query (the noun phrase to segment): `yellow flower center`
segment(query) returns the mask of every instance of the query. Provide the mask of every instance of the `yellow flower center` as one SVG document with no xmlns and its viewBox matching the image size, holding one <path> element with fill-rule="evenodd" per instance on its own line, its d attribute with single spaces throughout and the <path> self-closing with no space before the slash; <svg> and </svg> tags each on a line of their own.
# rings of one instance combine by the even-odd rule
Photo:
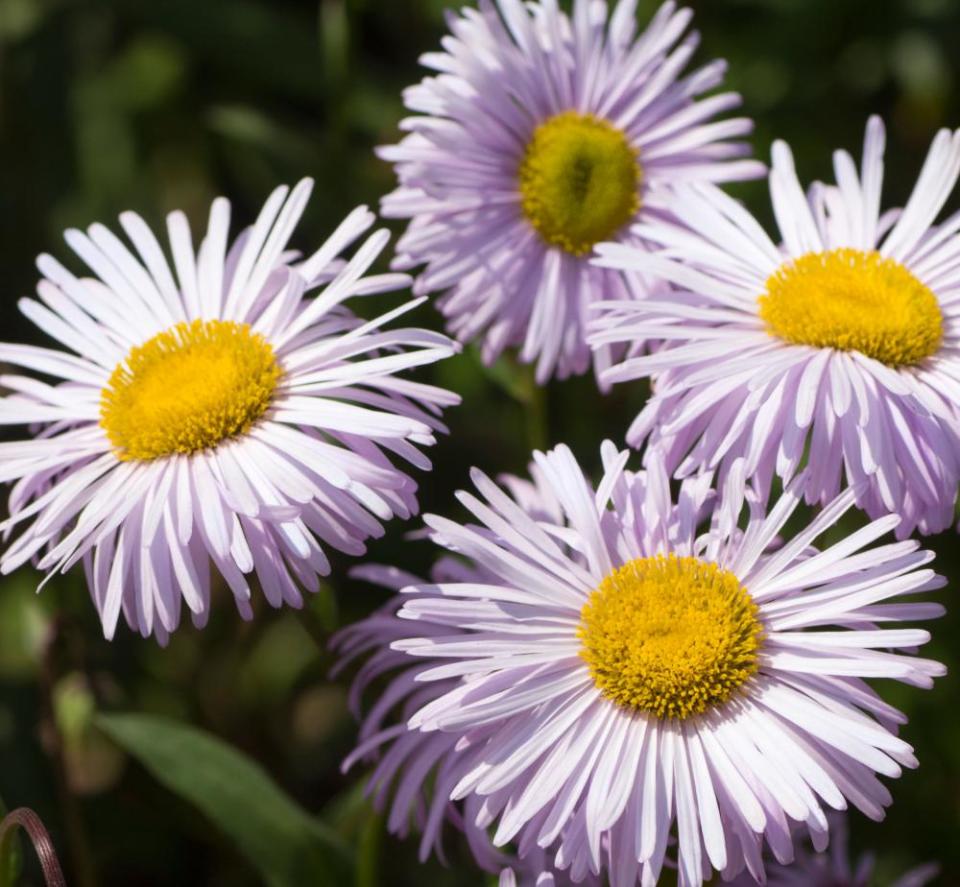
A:
<svg viewBox="0 0 960 887">
<path fill-rule="evenodd" d="M 590 115 L 566 112 L 548 119 L 534 131 L 519 169 L 519 181 L 523 213 L 545 242 L 575 255 L 587 255 L 597 242 L 608 240 L 636 214 L 640 205 L 639 190 L 642 174 L 637 151 L 632 147 L 623 133 L 605 121 Z"/>
<path fill-rule="evenodd" d="M 847 351 L 858 351 L 893 368 L 915 364 L 936 353 L 943 339 L 943 318 L 937 298 L 932 291 L 899 262 L 883 257 L 877 252 L 844 248 L 818 253 L 810 253 L 783 265 L 767 280 L 766 291 L 759 299 L 759 313 L 769 333 L 791 343 Z"/>
<path fill-rule="evenodd" d="M 726 701 L 757 671 L 762 632 L 756 604 L 732 573 L 696 557 L 658 556 L 636 559 L 611 572 L 592 593 L 581 612 L 581 654 L 602 694 L 625 708 L 641 710 L 659 718 L 687 718 Z"/>
<path fill-rule="evenodd" d="M 216 320 L 180 323 L 132 349 L 124 360 L 117 365 L 101 395 L 101 424 L 121 460 L 149 460 L 178 453 L 187 454 L 216 446 L 223 440 L 245 434 L 268 409 L 282 373 L 270 344 L 246 324 Z"/>
</svg>

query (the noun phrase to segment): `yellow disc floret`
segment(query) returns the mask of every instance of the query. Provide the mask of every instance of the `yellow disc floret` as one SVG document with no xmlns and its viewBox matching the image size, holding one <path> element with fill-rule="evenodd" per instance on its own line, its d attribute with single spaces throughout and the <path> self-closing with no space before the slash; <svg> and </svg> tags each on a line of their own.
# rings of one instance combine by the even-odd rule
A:
<svg viewBox="0 0 960 887">
<path fill-rule="evenodd" d="M 149 460 L 178 453 L 187 454 L 216 446 L 220 442 L 246 433 L 269 407 L 281 375 L 272 347 L 261 335 L 253 333 L 248 325 L 218 320 L 180 323 L 132 349 L 113 372 L 101 396 L 101 423 L 120 460 Z"/>
<path fill-rule="evenodd" d="M 607 122 L 588 114 L 564 112 L 547 120 L 534 131 L 519 169 L 519 181 L 523 213 L 544 241 L 575 255 L 586 255 L 596 243 L 609 239 L 635 215 L 640 206 L 639 193 L 641 174 L 637 151 L 632 147 L 623 133 Z"/>
<path fill-rule="evenodd" d="M 603 695 L 624 707 L 643 711 L 659 718 L 685 719 L 727 701 L 758 670 L 758 656 L 763 634 L 756 604 L 732 573 L 695 557 L 658 556 L 635 559 L 610 573 L 591 594 L 581 613 L 581 655 Z"/>
<path fill-rule="evenodd" d="M 805 255 L 780 267 L 766 282 L 766 291 L 759 299 L 759 313 L 769 333 L 791 343 L 847 351 L 858 351 L 893 368 L 913 365 L 936 353 L 943 339 L 943 317 L 935 294 L 903 265 L 876 252 L 844 248 Z"/>
</svg>

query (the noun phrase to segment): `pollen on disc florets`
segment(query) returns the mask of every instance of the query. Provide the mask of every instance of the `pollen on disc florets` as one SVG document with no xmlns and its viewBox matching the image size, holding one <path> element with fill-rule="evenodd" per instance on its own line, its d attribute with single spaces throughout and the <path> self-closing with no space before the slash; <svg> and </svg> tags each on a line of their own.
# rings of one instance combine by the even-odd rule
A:
<svg viewBox="0 0 960 887">
<path fill-rule="evenodd" d="M 697 558 L 659 555 L 635 559 L 610 573 L 591 594 L 581 613 L 579 636 L 582 643 L 581 653 L 601 694 L 626 708 L 643 711 L 659 718 L 685 719 L 729 700 L 758 669 L 758 656 L 763 633 L 756 605 L 733 573 Z"/>
<path fill-rule="evenodd" d="M 639 191 L 642 175 L 637 153 L 622 132 L 607 122 L 592 115 L 568 111 L 552 117 L 537 127 L 527 146 L 519 170 L 519 185 L 524 215 L 543 240 L 574 255 L 587 255 L 596 243 L 611 239 L 638 211 L 640 204 Z"/>
<path fill-rule="evenodd" d="M 822 252 L 810 253 L 783 265 L 767 280 L 765 293 L 759 297 L 759 313 L 769 333 L 791 343 L 847 351 L 857 351 L 894 368 L 917 364 L 937 352 L 943 340 L 943 316 L 935 294 L 899 261 L 883 257 L 879 252 L 842 248 Z"/>
<path fill-rule="evenodd" d="M 117 365 L 101 395 L 101 423 L 120 460 L 150 460 L 165 456 L 194 453 L 248 432 L 269 408 L 282 373 L 270 344 L 246 324 L 218 320 L 182 322 L 136 347 Z"/>
</svg>

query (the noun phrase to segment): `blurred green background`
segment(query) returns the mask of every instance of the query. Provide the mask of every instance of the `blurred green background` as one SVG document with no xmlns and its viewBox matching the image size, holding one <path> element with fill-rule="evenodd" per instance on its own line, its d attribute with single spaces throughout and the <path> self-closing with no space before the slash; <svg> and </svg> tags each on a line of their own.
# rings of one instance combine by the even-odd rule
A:
<svg viewBox="0 0 960 887">
<path fill-rule="evenodd" d="M 453 840 L 448 866 L 416 864 L 414 843 L 391 840 L 338 766 L 355 736 L 342 683 L 331 683 L 322 642 L 332 628 L 370 612 L 385 595 L 344 578 L 350 562 L 339 558 L 329 584 L 303 615 L 260 608 L 253 624 L 242 623 L 224 594 L 206 631 L 182 630 L 165 651 L 125 634 L 106 644 L 79 576 L 52 583 L 39 598 L 29 569 L 0 581 L 0 797 L 9 806 L 33 806 L 48 823 L 73 885 L 247 885 L 261 882 L 249 855 L 283 869 L 282 833 L 296 846 L 319 847 L 315 868 L 288 883 L 483 885 Z M 135 208 L 156 226 L 172 208 L 183 207 L 200 228 L 213 195 L 232 197 L 235 221 L 250 221 L 275 184 L 311 174 L 319 184 L 294 245 L 314 247 L 355 204 L 375 201 L 393 185 L 391 172 L 370 150 L 397 137 L 401 88 L 419 78 L 417 55 L 435 48 L 443 32 L 443 0 L 0 0 L 0 331 L 4 340 L 38 340 L 14 306 L 35 285 L 34 255 L 46 250 L 68 259 L 60 232 Z M 694 3 L 703 40 L 700 61 L 721 55 L 730 61 L 729 85 L 744 95 L 746 112 L 757 119 L 756 151 L 766 158 L 772 138 L 785 137 L 795 146 L 802 177 L 828 176 L 831 149 L 843 145 L 858 153 L 867 114 L 881 112 L 889 125 L 887 202 L 904 200 L 936 128 L 960 124 L 960 3 L 955 0 L 706 0 Z M 466 404 L 450 414 L 452 435 L 433 452 L 437 470 L 421 478 L 424 510 L 452 512 L 451 493 L 474 463 L 493 473 L 524 470 L 531 447 L 566 441 L 593 467 L 601 437 L 619 439 L 646 392 L 639 386 L 599 399 L 590 378 L 552 385 L 543 397 L 533 391 L 529 372 L 505 362 L 487 371 L 470 350 L 423 376 L 460 391 Z M 952 669 L 931 693 L 885 686 L 884 696 L 910 713 L 908 732 L 922 765 L 894 785 L 895 804 L 884 824 L 853 821 L 854 845 L 879 851 L 879 885 L 912 863 L 941 859 L 944 884 L 960 884 L 960 689 L 952 672 L 960 656 L 960 608 L 951 608 L 930 649 Z M 262 783 L 231 804 L 227 772 L 243 782 L 245 764 L 191 736 L 167 735 L 154 722 L 102 721 L 129 748 L 154 745 L 153 772 L 121 751 L 97 725 L 98 712 L 145 712 L 206 730 L 260 765 L 321 827 Z M 403 526 L 395 523 L 387 539 L 371 547 L 371 559 L 425 570 L 429 548 L 402 544 Z M 953 532 L 933 541 L 940 569 L 960 586 L 958 538 Z M 762 184 L 737 189 L 762 217 L 769 218 Z M 427 307 L 415 319 L 435 327 L 438 317 Z M 24 883 L 40 883 L 28 858 Z M 643 1 L 640 15 L 649 17 L 655 4 Z"/>
</svg>

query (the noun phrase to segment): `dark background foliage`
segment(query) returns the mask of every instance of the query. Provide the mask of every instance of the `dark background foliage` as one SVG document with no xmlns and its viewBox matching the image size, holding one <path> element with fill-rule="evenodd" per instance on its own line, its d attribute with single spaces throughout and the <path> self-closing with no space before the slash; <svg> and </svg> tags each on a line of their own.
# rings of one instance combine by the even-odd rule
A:
<svg viewBox="0 0 960 887">
<path fill-rule="evenodd" d="M 392 173 L 370 150 L 397 136 L 401 88 L 419 78 L 416 56 L 439 43 L 444 0 L 0 0 L 0 331 L 4 340 L 39 340 L 15 306 L 35 285 L 33 257 L 44 250 L 68 258 L 60 232 L 136 208 L 154 225 L 179 206 L 201 227 L 210 199 L 221 192 L 234 199 L 234 220 L 250 221 L 270 188 L 310 174 L 318 187 L 295 241 L 304 248 L 316 245 L 355 204 L 376 202 L 392 185 Z M 258 884 L 257 870 L 199 807 L 245 846 L 260 833 L 258 823 L 283 818 L 251 785 L 239 803 L 210 811 L 209 761 L 193 743 L 151 771 L 122 752 L 98 725 L 98 712 L 146 712 L 203 728 L 259 763 L 284 790 L 324 825 L 317 844 L 344 842 L 355 873 L 341 876 L 330 860 L 328 883 L 474 885 L 485 883 L 452 841 L 449 865 L 418 866 L 414 843 L 391 840 L 338 766 L 355 736 L 342 683 L 330 683 L 322 641 L 332 628 L 370 612 L 385 596 L 345 578 L 349 563 L 339 558 L 329 584 L 302 615 L 260 607 L 252 625 L 241 622 L 224 594 L 205 632 L 184 628 L 165 651 L 128 635 L 106 643 L 78 575 L 55 581 L 38 598 L 30 569 L 0 580 L 0 795 L 9 806 L 30 805 L 50 826 L 73 885 Z M 904 200 L 936 128 L 960 124 L 960 2 L 947 0 L 703 0 L 694 3 L 703 40 L 699 60 L 721 55 L 730 61 L 729 85 L 743 93 L 746 112 L 757 120 L 756 146 L 762 158 L 776 136 L 793 143 L 803 179 L 830 174 L 830 152 L 841 145 L 858 153 L 866 116 L 879 111 L 889 123 L 887 202 Z M 452 493 L 474 463 L 491 473 L 524 470 L 531 447 L 567 441 L 593 466 L 601 437 L 619 439 L 645 392 L 641 385 L 600 400 L 590 378 L 534 390 L 529 372 L 507 361 L 487 371 L 469 349 L 425 376 L 462 393 L 466 404 L 450 414 L 451 436 L 434 451 L 436 470 L 421 478 L 424 510 L 452 511 Z M 949 663 L 952 672 L 931 693 L 887 686 L 883 694 L 912 717 L 907 734 L 922 765 L 892 786 L 896 802 L 884 824 L 853 818 L 855 845 L 878 851 L 880 884 L 913 863 L 941 859 L 944 885 L 959 883 L 960 689 L 952 670 L 960 657 L 960 622 L 950 589 L 943 594 L 952 614 L 937 624 L 932 654 Z M 385 540 L 372 546 L 371 559 L 425 569 L 427 547 L 402 544 L 405 527 L 395 524 Z M 957 535 L 933 539 L 940 569 L 960 585 Z M 769 216 L 762 184 L 738 191 L 764 219 Z M 180 782 L 179 797 L 154 779 L 158 772 Z M 436 326 L 438 316 L 425 307 L 417 321 Z M 27 883 L 39 883 L 28 863 Z"/>
</svg>

